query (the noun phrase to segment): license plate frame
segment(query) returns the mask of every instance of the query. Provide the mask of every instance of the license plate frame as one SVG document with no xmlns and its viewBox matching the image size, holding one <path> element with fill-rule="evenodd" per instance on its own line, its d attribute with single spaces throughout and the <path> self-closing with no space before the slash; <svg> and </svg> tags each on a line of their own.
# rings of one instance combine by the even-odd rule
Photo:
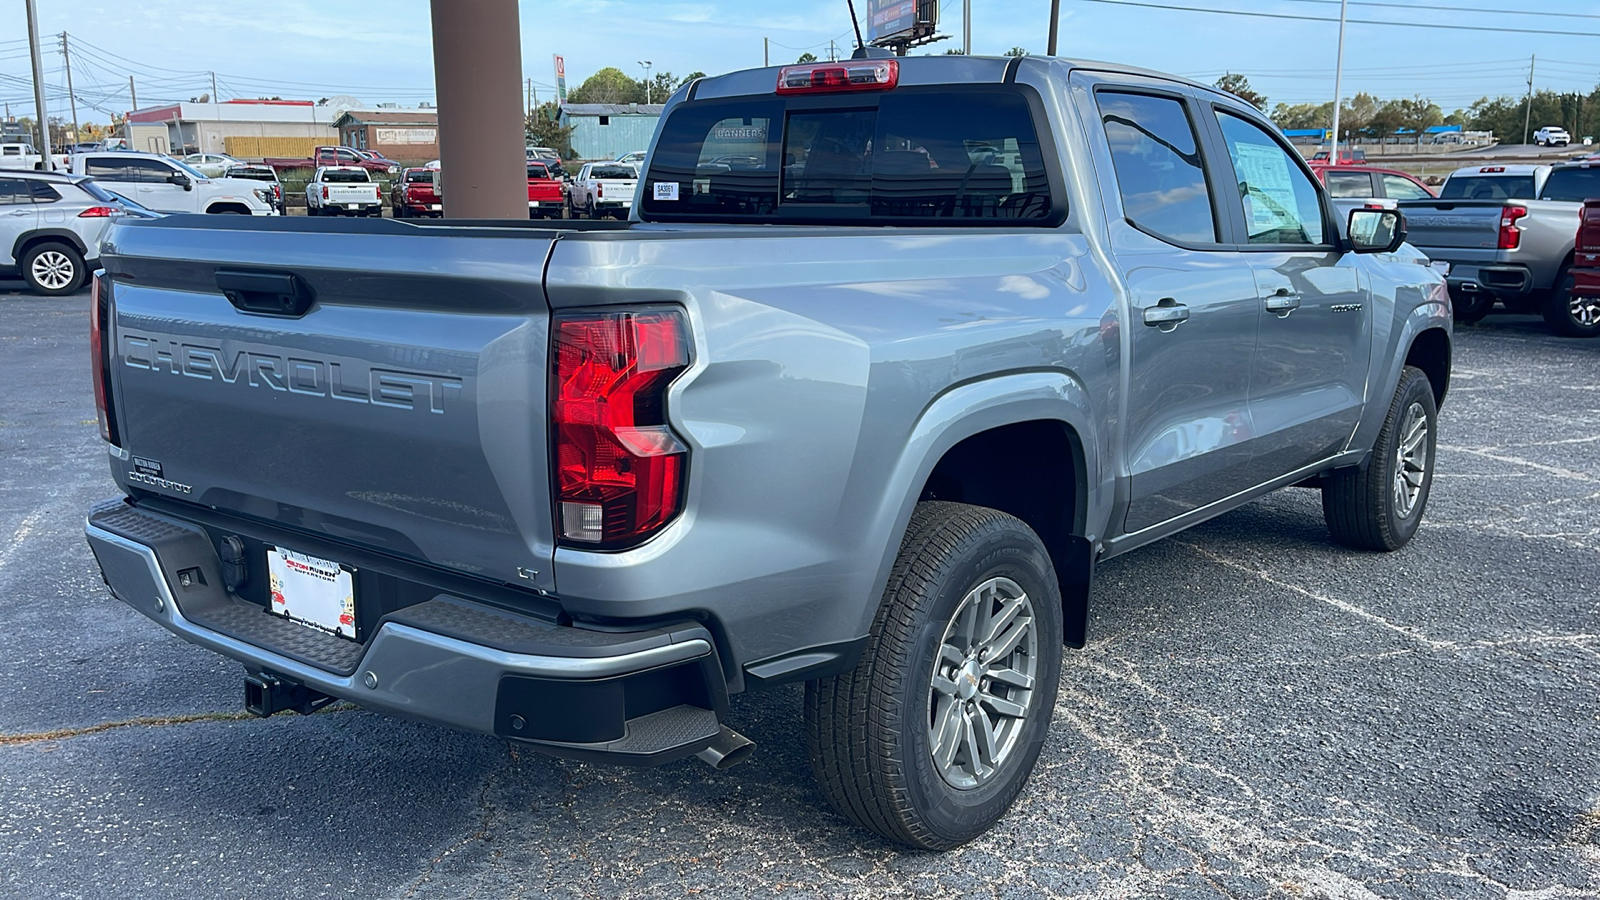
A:
<svg viewBox="0 0 1600 900">
<path fill-rule="evenodd" d="M 269 581 L 268 612 L 317 631 L 354 641 L 361 640 L 356 620 L 355 567 L 290 549 L 267 545 L 266 552 Z"/>
</svg>

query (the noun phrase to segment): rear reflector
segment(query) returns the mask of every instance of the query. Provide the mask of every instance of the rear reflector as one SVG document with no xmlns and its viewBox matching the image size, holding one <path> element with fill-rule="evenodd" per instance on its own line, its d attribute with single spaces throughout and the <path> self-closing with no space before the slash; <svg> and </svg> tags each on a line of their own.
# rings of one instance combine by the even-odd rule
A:
<svg viewBox="0 0 1600 900">
<path fill-rule="evenodd" d="M 555 490 L 561 539 L 595 549 L 617 549 L 639 543 L 672 520 L 681 509 L 688 450 L 667 426 L 666 393 L 672 381 L 688 367 L 689 339 L 683 313 L 674 310 L 581 313 L 555 318 L 552 335 L 552 417 Z"/>
<path fill-rule="evenodd" d="M 898 84 L 898 59 L 852 62 L 835 62 L 788 66 L 780 69 L 777 86 L 777 94 L 788 94 L 889 90 Z"/>
</svg>

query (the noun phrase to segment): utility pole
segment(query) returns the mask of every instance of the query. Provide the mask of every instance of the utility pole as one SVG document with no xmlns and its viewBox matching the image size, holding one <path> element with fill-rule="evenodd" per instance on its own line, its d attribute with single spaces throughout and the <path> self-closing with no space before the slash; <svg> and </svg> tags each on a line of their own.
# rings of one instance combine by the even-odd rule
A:
<svg viewBox="0 0 1600 900">
<path fill-rule="evenodd" d="M 1330 165 L 1338 165 L 1338 149 L 1340 134 L 1340 120 L 1342 104 L 1342 73 L 1343 51 L 1346 21 L 1347 0 L 1341 0 L 1340 24 L 1336 58 L 1335 93 L 1332 126 L 1332 137 L 1329 158 Z"/>
<path fill-rule="evenodd" d="M 138 108 L 137 99 L 134 81 L 134 77 L 129 75 L 130 100 L 131 104 L 130 109 L 124 120 L 124 137 L 127 142 L 127 149 L 134 149 L 131 130 L 131 113 Z"/>
<path fill-rule="evenodd" d="M 963 0 L 963 54 L 969 56 L 972 54 L 971 37 L 971 29 L 972 25 L 971 10 L 971 0 Z"/>
<path fill-rule="evenodd" d="M 210 72 L 211 89 L 210 99 L 213 104 L 220 102 L 218 94 L 215 71 Z"/>
<path fill-rule="evenodd" d="M 74 93 L 67 34 L 64 30 L 60 35 L 61 47 L 65 62 L 65 69 L 73 126 L 73 138 L 74 142 L 81 140 Z"/>
<path fill-rule="evenodd" d="M 1528 87 L 1525 105 L 1525 116 L 1524 143 L 1531 143 L 1531 98 L 1533 87 L 1536 56 L 1530 54 L 1530 69 L 1527 83 Z"/>
<path fill-rule="evenodd" d="M 646 104 L 649 104 L 651 100 L 651 92 L 650 71 L 654 63 L 649 60 L 642 60 L 637 62 L 645 71 L 645 77 L 644 82 L 646 89 Z"/>
<path fill-rule="evenodd" d="M 836 50 L 835 41 L 830 38 L 829 45 L 829 61 L 832 62 L 837 61 L 838 58 Z"/>
<path fill-rule="evenodd" d="M 527 115 L 531 118 L 534 110 L 533 99 L 533 91 L 531 78 L 526 80 L 526 97 Z"/>
<path fill-rule="evenodd" d="M 40 127 L 41 141 L 42 165 L 45 171 L 54 171 L 43 77 L 43 68 L 39 42 L 35 0 L 26 0 L 26 10 L 37 118 Z"/>
<path fill-rule="evenodd" d="M 763 67 L 767 67 L 770 66 L 770 54 L 769 39 L 766 37 L 763 38 Z"/>
<path fill-rule="evenodd" d="M 1057 52 L 1057 43 L 1060 8 L 1060 0 L 1051 0 L 1051 15 L 1048 34 L 1048 41 L 1047 56 L 1054 57 Z"/>
</svg>

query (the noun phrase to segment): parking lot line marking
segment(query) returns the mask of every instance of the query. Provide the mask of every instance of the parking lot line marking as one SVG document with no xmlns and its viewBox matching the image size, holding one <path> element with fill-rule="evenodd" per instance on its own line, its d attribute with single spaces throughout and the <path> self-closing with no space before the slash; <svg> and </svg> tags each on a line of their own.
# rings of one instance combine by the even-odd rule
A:
<svg viewBox="0 0 1600 900">
<path fill-rule="evenodd" d="M 1195 544 L 1174 540 L 1178 545 L 1186 547 L 1223 566 L 1250 574 L 1266 582 L 1327 604 L 1347 613 L 1366 620 L 1380 627 L 1400 634 L 1431 650 L 1446 650 L 1461 646 L 1454 642 L 1435 640 L 1346 601 L 1319 594 L 1275 577 L 1267 571 L 1256 569 L 1224 558 Z"/>
<path fill-rule="evenodd" d="M 4 569 L 14 555 L 20 544 L 30 536 L 38 522 L 44 516 L 45 507 L 39 507 L 27 516 L 12 535 L 11 539 L 5 547 L 0 549 L 0 569 Z"/>
<path fill-rule="evenodd" d="M 234 712 L 212 712 L 173 716 L 140 717 L 76 728 L 17 734 L 0 734 L 0 747 L 17 746 L 62 740 L 130 727 L 162 727 L 212 721 L 236 721 L 260 718 L 254 714 L 243 710 Z M 313 715 L 359 709 L 353 704 L 335 703 L 316 711 Z"/>
<path fill-rule="evenodd" d="M 1565 479 L 1583 482 L 1592 482 L 1596 479 L 1588 474 L 1555 466 L 1551 466 L 1512 456 L 1494 453 L 1488 448 L 1476 448 L 1444 445 L 1440 444 L 1437 449 L 1456 452 L 1463 452 L 1483 457 L 1491 460 L 1525 466 Z"/>
</svg>

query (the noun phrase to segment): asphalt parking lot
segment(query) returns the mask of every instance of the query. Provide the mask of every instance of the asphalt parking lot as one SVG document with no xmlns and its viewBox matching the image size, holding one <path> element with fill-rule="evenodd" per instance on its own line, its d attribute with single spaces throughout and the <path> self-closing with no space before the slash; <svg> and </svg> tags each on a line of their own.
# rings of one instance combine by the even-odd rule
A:
<svg viewBox="0 0 1600 900">
<path fill-rule="evenodd" d="M 312 716 L 244 717 L 240 666 L 172 637 L 107 594 L 81 534 L 84 510 L 112 493 L 87 377 L 86 294 L 55 300 L 10 292 L 0 283 L 0 461 L 0 896 L 8 898 L 357 898 L 783 896 L 1474 898 L 1545 900 L 1600 897 L 1600 342 L 1551 338 L 1534 319 L 1495 317 L 1458 333 L 1455 381 L 1442 415 L 1438 476 L 1423 530 L 1406 550 L 1385 556 L 1333 547 L 1313 491 L 1286 491 L 1101 567 L 1089 649 L 1068 654 L 1051 740 L 1017 809 L 984 839 L 945 855 L 907 853 L 852 828 L 827 809 L 804 760 L 799 687 L 735 698 L 730 724 L 760 744 L 750 763 L 719 774 L 693 759 L 653 770 L 623 770 L 549 759 L 504 744 L 338 706 Z"/>
</svg>

